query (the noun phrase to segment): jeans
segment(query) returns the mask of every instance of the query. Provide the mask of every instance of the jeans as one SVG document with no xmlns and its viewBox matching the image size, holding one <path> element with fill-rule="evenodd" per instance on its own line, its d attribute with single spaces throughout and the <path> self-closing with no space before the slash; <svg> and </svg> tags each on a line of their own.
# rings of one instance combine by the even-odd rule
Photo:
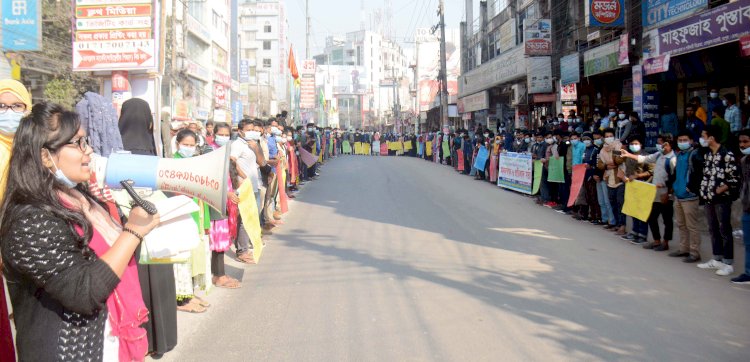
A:
<svg viewBox="0 0 750 362">
<path fill-rule="evenodd" d="M 597 183 L 597 193 L 598 201 L 601 211 L 601 217 L 602 221 L 611 225 L 615 225 L 616 223 L 613 213 L 611 205 L 609 200 L 608 187 L 606 181 L 601 181 Z"/>
<path fill-rule="evenodd" d="M 647 238 L 648 234 L 648 223 L 635 218 L 631 218 L 633 219 L 632 226 L 632 234 L 643 237 L 644 239 Z"/>
<path fill-rule="evenodd" d="M 721 261 L 730 266 L 733 262 L 733 241 L 731 221 L 731 201 L 724 203 L 720 203 L 704 205 L 709 231 L 711 235 L 714 260 Z"/>
<path fill-rule="evenodd" d="M 610 225 L 620 226 L 624 226 L 626 222 L 625 215 L 621 213 L 622 208 L 624 204 L 624 195 L 625 185 L 621 184 L 619 187 L 613 188 L 607 186 L 608 190 L 608 194 L 612 212 L 614 223 L 610 220 Z"/>
<path fill-rule="evenodd" d="M 673 205 L 673 201 L 669 200 L 667 203 L 655 202 L 653 204 L 652 210 L 648 221 L 654 240 L 662 240 L 658 219 L 661 215 L 664 225 L 664 241 L 671 241 L 673 237 L 673 218 L 674 212 Z"/>
<path fill-rule="evenodd" d="M 750 213 L 745 212 L 742 217 L 743 233 L 743 238 L 745 249 L 745 262 L 744 275 L 750 275 Z"/>
</svg>

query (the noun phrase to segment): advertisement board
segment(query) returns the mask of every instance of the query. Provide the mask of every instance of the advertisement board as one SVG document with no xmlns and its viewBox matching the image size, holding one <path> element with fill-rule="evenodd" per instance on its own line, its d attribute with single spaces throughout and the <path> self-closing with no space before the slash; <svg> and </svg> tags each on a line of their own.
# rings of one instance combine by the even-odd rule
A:
<svg viewBox="0 0 750 362">
<path fill-rule="evenodd" d="M 0 14 L 2 14 L 0 21 L 0 34 L 2 38 L 1 48 L 6 51 L 37 51 L 41 50 L 41 39 L 42 35 L 41 22 L 41 9 L 39 0 L 31 0 L 19 1 L 3 0 Z"/>
<path fill-rule="evenodd" d="M 625 11 L 624 6 L 624 0 L 587 0 L 586 12 L 588 25 L 592 27 L 620 27 L 624 26 Z"/>
<path fill-rule="evenodd" d="M 155 70 L 158 66 L 158 29 L 157 18 L 159 2 L 144 0 L 76 0 L 73 22 L 73 71 L 123 70 Z"/>
</svg>

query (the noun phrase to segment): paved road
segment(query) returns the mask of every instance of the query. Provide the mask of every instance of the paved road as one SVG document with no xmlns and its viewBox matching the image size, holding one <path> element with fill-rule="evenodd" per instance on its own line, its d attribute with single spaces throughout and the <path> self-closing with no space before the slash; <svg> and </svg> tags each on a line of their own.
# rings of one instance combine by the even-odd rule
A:
<svg viewBox="0 0 750 362">
<path fill-rule="evenodd" d="M 204 315 L 180 314 L 179 346 L 162 359 L 168 361 L 577 361 L 585 360 L 668 361 L 750 361 L 750 287 L 730 285 L 728 279 L 616 239 L 609 233 L 533 204 L 530 199 L 454 173 L 452 169 L 412 158 L 346 157 L 329 162 L 318 182 L 309 183 L 294 203 L 284 227 L 271 238 L 260 265 L 243 267 L 231 262 L 230 273 L 243 279 L 243 289 L 214 291 L 207 297 L 215 305 Z"/>
</svg>

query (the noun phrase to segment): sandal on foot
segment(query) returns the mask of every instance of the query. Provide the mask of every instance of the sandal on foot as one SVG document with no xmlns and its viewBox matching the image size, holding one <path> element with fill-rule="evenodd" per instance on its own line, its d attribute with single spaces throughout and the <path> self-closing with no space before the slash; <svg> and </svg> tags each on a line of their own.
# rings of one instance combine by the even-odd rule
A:
<svg viewBox="0 0 750 362">
<path fill-rule="evenodd" d="M 191 313 L 203 313 L 207 311 L 208 310 L 204 307 L 200 306 L 199 304 L 191 302 L 181 306 L 177 306 L 177 311 L 179 311 Z"/>
<path fill-rule="evenodd" d="M 194 303 L 199 305 L 205 308 L 209 307 L 212 305 L 210 303 L 197 296 L 194 296 L 189 303 Z"/>
<path fill-rule="evenodd" d="M 219 288 L 236 289 L 237 289 L 241 287 L 241 283 L 236 279 L 229 277 L 225 275 L 226 276 L 218 277 L 214 277 L 213 279 L 213 285 Z"/>
</svg>

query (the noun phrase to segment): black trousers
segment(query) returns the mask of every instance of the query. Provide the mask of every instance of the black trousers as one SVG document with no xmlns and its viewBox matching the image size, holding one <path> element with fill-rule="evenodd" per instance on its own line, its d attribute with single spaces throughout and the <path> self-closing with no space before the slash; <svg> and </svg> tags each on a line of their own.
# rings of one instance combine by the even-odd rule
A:
<svg viewBox="0 0 750 362">
<path fill-rule="evenodd" d="M 663 240 L 670 241 L 673 239 L 673 215 L 674 217 L 673 201 L 669 200 L 667 203 L 655 202 L 653 204 L 652 210 L 648 220 L 652 235 L 655 240 L 662 240 L 662 237 L 658 220 L 660 215 L 662 217 L 664 224 L 664 235 Z"/>
</svg>

